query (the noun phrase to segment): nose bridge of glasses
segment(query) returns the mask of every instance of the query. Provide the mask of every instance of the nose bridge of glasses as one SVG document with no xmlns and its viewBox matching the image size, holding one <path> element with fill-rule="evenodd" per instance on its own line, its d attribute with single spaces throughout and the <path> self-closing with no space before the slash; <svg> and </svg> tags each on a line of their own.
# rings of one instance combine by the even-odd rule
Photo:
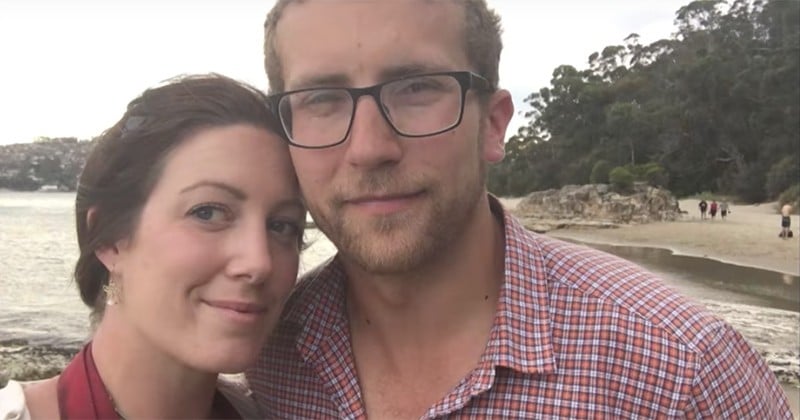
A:
<svg viewBox="0 0 800 420">
<path fill-rule="evenodd" d="M 384 122 L 390 126 L 393 130 L 396 130 L 386 109 L 385 104 L 382 103 L 381 94 L 382 89 L 385 84 L 379 84 L 377 85 L 360 88 L 353 88 L 347 89 L 352 98 L 353 104 L 353 112 L 352 110 L 351 120 L 355 120 L 356 114 L 358 111 L 358 107 L 362 97 L 367 96 L 372 98 L 376 107 L 383 118 Z"/>
</svg>

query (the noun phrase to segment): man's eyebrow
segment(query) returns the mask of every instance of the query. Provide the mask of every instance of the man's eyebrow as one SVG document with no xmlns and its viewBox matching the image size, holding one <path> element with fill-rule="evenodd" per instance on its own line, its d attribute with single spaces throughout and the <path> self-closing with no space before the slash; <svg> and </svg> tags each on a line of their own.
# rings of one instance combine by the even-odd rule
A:
<svg viewBox="0 0 800 420">
<path fill-rule="evenodd" d="M 409 76 L 421 74 L 448 71 L 452 69 L 439 65 L 425 64 L 408 64 L 384 68 L 379 73 L 379 82 L 388 81 Z M 350 87 L 352 84 L 351 78 L 346 75 L 341 73 L 310 76 L 300 79 L 292 85 L 290 90 L 295 90 L 318 87 Z"/>
<path fill-rule="evenodd" d="M 210 187 L 223 190 L 235 198 L 239 200 L 244 200 L 248 197 L 243 191 L 237 188 L 227 184 L 223 182 L 208 180 L 202 180 L 195 183 L 180 190 L 181 194 L 203 187 Z"/>
<path fill-rule="evenodd" d="M 290 90 L 295 90 L 318 87 L 338 87 L 347 86 L 350 78 L 343 74 L 324 74 L 322 75 L 317 75 L 306 77 L 301 77 L 297 82 L 292 85 Z"/>
<path fill-rule="evenodd" d="M 379 74 L 381 80 L 386 81 L 411 76 L 423 74 L 447 71 L 452 70 L 442 66 L 430 64 L 422 64 L 414 63 L 416 64 L 411 64 L 389 67 L 381 71 Z"/>
</svg>

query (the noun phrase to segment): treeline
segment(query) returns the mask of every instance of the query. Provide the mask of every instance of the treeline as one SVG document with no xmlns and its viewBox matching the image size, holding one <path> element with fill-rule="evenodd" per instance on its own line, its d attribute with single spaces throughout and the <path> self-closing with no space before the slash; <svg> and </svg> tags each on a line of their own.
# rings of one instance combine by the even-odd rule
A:
<svg viewBox="0 0 800 420">
<path fill-rule="evenodd" d="M 507 141 L 505 161 L 490 168 L 489 189 L 498 195 L 517 196 L 533 191 L 589 182 L 628 182 L 640 180 L 663 185 L 680 197 L 706 191 L 735 196 L 750 203 L 773 199 L 788 190 L 800 190 L 800 0 L 747 1 L 736 0 L 731 3 L 720 1 L 695 1 L 677 10 L 673 37 L 642 46 L 636 33 L 626 37 L 624 45 L 609 46 L 589 56 L 587 68 L 580 70 L 565 64 L 554 69 L 551 85 L 527 96 L 529 123 Z"/>
<path fill-rule="evenodd" d="M 49 138 L 43 137 L 34 142 L 0 146 L 0 188 L 24 191 L 30 191 L 37 190 L 44 186 L 51 186 L 63 191 L 75 191 L 79 174 L 83 167 L 92 143 L 88 141 L 80 141 L 75 138 Z"/>
</svg>

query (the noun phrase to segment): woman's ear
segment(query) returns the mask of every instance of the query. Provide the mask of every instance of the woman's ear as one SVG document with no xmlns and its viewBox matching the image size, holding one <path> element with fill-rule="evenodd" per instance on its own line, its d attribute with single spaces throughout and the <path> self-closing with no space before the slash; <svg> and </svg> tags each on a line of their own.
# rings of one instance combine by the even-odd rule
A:
<svg viewBox="0 0 800 420">
<path fill-rule="evenodd" d="M 94 252 L 99 261 L 104 265 L 109 272 L 113 271 L 118 259 L 119 253 L 118 247 L 115 245 L 109 246 L 104 246 L 98 249 Z M 86 217 L 86 222 L 88 228 L 90 231 L 96 221 L 97 215 L 97 211 L 96 207 L 93 207 L 88 210 Z"/>
</svg>

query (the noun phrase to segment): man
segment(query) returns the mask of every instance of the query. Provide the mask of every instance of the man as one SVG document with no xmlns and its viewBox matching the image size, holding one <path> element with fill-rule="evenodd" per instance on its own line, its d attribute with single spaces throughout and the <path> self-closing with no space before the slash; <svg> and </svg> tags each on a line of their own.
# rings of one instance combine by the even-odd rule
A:
<svg viewBox="0 0 800 420">
<path fill-rule="evenodd" d="M 788 239 L 792 237 L 792 233 L 790 228 L 791 224 L 791 217 L 792 206 L 788 203 L 781 206 L 781 228 L 780 237 L 783 239 Z"/>
<path fill-rule="evenodd" d="M 725 220 L 730 210 L 729 209 L 729 205 L 726 201 L 722 201 L 720 204 L 720 211 L 721 219 Z"/>
<path fill-rule="evenodd" d="M 699 202 L 698 206 L 700 210 L 701 216 L 701 220 L 705 219 L 708 205 L 706 201 L 704 199 Z"/>
<path fill-rule="evenodd" d="M 499 19 L 482 0 L 278 1 L 266 20 L 266 65 L 275 103 L 291 146 L 292 157 L 307 204 L 316 224 L 339 249 L 335 258 L 304 277 L 288 302 L 281 323 L 257 365 L 246 373 L 257 399 L 271 418 L 572 418 L 601 417 L 610 418 L 691 416 L 789 418 L 790 414 L 780 387 L 762 359 L 726 324 L 662 285 L 656 278 L 629 263 L 592 250 L 559 242 L 527 231 L 484 190 L 487 164 L 501 160 L 506 127 L 514 111 L 509 92 L 497 88 L 500 41 Z"/>
</svg>

